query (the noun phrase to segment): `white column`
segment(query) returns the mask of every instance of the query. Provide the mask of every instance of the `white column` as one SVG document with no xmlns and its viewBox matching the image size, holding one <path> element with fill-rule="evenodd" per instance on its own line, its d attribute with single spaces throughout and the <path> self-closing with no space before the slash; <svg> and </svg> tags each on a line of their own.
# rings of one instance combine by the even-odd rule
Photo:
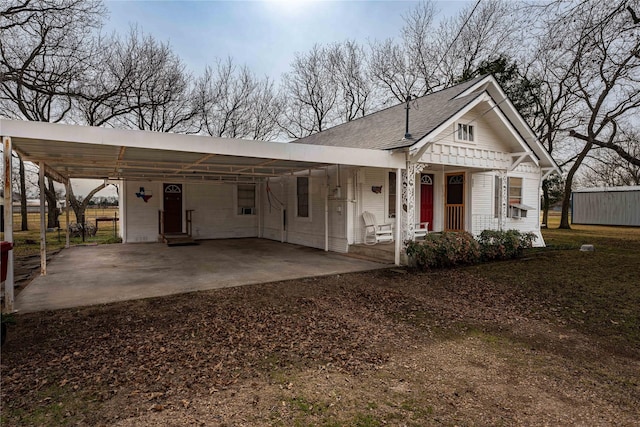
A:
<svg viewBox="0 0 640 427">
<path fill-rule="evenodd" d="M 3 137 L 4 177 L 4 219 L 5 223 L 4 234 L 4 240 L 13 245 L 13 215 L 12 192 L 12 142 L 10 137 Z M 14 280 L 13 257 L 13 250 L 9 250 L 7 256 L 7 274 L 5 282 L 5 311 L 9 312 L 13 312 L 14 298 Z"/>
<path fill-rule="evenodd" d="M 46 233 L 45 210 L 45 163 L 40 161 L 39 166 L 39 174 L 40 196 L 40 246 L 41 268 L 41 275 L 46 275 Z"/>
<path fill-rule="evenodd" d="M 400 253 L 402 245 L 401 237 L 402 235 L 401 231 L 402 204 L 402 181 L 401 177 L 402 171 L 399 167 L 396 171 L 396 206 L 395 213 L 396 211 L 395 220 L 395 250 L 394 261 L 395 265 L 400 265 Z"/>
<path fill-rule="evenodd" d="M 416 183 L 415 176 L 422 171 L 425 165 L 418 163 L 413 163 L 407 160 L 407 166 L 403 178 L 403 187 L 402 191 L 403 197 L 403 202 L 406 208 L 406 213 L 404 223 L 404 240 L 409 241 L 415 240 L 415 199 Z"/>
<path fill-rule="evenodd" d="M 501 187 L 501 210 L 499 226 L 499 230 L 505 230 L 506 226 L 506 222 L 508 211 L 508 180 L 506 171 L 500 171 Z"/>
<path fill-rule="evenodd" d="M 65 235 L 66 239 L 65 248 L 70 248 L 70 231 L 69 227 L 70 215 L 70 191 L 71 187 L 70 178 L 68 178 L 65 187 L 65 204 L 66 212 L 65 216 L 66 220 L 66 228 Z"/>
<path fill-rule="evenodd" d="M 324 251 L 328 253 L 329 247 L 329 209 L 328 205 L 329 183 L 329 178 L 327 169 L 325 167 L 325 180 L 324 203 Z"/>
</svg>

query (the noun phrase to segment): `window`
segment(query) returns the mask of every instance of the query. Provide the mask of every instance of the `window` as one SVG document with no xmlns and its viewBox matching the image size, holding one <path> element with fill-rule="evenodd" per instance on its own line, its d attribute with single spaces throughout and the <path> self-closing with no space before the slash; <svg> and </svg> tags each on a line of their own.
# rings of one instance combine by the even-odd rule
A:
<svg viewBox="0 0 640 427">
<path fill-rule="evenodd" d="M 396 172 L 388 172 L 388 205 L 389 218 L 396 218 Z"/>
<path fill-rule="evenodd" d="M 297 217 L 308 218 L 309 216 L 309 177 L 297 177 Z"/>
<path fill-rule="evenodd" d="M 510 177 L 508 178 L 509 216 L 512 217 L 521 217 L 520 212 L 522 204 L 522 190 L 523 178 Z"/>
<path fill-rule="evenodd" d="M 237 206 L 239 215 L 255 215 L 255 197 L 256 191 L 254 185 L 237 185 Z"/>
<path fill-rule="evenodd" d="M 457 140 L 462 141 L 474 142 L 474 125 L 458 123 L 457 128 Z"/>
</svg>

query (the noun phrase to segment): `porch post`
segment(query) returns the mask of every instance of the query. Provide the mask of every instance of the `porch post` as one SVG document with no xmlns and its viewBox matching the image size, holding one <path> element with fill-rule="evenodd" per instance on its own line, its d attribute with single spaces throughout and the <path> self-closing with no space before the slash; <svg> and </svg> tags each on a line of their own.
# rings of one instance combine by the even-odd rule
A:
<svg viewBox="0 0 640 427">
<path fill-rule="evenodd" d="M 259 180 L 256 184 L 257 194 L 257 210 L 256 215 L 257 213 L 258 227 L 258 238 L 262 238 L 262 199 L 261 194 L 262 188 L 262 184 Z"/>
<path fill-rule="evenodd" d="M 402 169 L 398 168 L 396 171 L 396 201 L 395 199 L 396 206 L 395 213 L 396 211 L 395 220 L 395 248 L 394 261 L 395 265 L 400 265 L 400 253 L 402 245 L 401 238 L 401 231 L 402 193 L 402 182 L 400 178 L 402 173 Z"/>
<path fill-rule="evenodd" d="M 39 166 L 39 175 L 40 197 L 40 246 L 41 268 L 41 275 L 46 275 L 46 236 L 45 205 L 45 163 L 40 161 Z"/>
<path fill-rule="evenodd" d="M 3 137 L 4 178 L 4 240 L 13 245 L 13 214 L 12 191 L 12 144 L 11 137 Z M 5 283 L 5 312 L 13 312 L 14 300 L 14 280 L 13 257 L 13 250 L 9 250 L 7 254 L 7 273 Z"/>
<path fill-rule="evenodd" d="M 508 212 L 508 180 L 506 170 L 500 171 L 501 189 L 501 209 L 499 226 L 499 230 L 503 231 L 506 227 L 506 220 Z"/>
<path fill-rule="evenodd" d="M 66 220 L 66 228 L 65 235 L 66 239 L 65 248 L 70 248 L 70 232 L 69 228 L 70 214 L 69 210 L 70 208 L 70 191 L 71 183 L 68 177 L 65 187 L 65 204 L 66 212 L 65 216 Z"/>
<path fill-rule="evenodd" d="M 325 180 L 324 203 L 324 251 L 328 253 L 329 247 L 329 211 L 328 204 L 329 182 L 329 178 L 327 169 L 325 167 Z"/>
<path fill-rule="evenodd" d="M 425 165 L 418 163 L 413 163 L 407 160 L 407 166 L 403 178 L 403 190 L 402 188 L 403 201 L 406 213 L 406 218 L 404 222 L 404 240 L 411 241 L 415 240 L 415 175 L 421 172 Z"/>
</svg>

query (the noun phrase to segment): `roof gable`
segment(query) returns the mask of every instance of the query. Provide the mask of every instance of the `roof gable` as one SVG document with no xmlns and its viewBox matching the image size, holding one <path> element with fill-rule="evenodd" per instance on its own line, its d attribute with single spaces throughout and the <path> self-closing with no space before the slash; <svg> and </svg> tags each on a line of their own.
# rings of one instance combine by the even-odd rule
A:
<svg viewBox="0 0 640 427">
<path fill-rule="evenodd" d="M 371 114 L 295 141 L 297 143 L 318 145 L 341 146 L 357 148 L 383 149 L 388 150 L 409 147 L 427 135 L 478 95 L 470 94 L 466 96 L 456 98 L 461 93 L 482 79 L 478 78 L 466 82 L 410 101 L 409 133 L 412 137 L 405 139 L 405 120 L 406 116 L 405 103 L 395 105 Z"/>
<path fill-rule="evenodd" d="M 423 152 L 428 144 L 463 115 L 482 102 L 488 102 L 488 112 L 497 115 L 522 148 L 522 152 L 530 154 L 535 163 L 541 161 L 540 165 L 558 171 L 559 168 L 510 101 L 493 76 L 482 76 L 443 90 L 410 101 L 409 122 L 410 138 L 405 138 L 406 103 L 401 103 L 369 115 L 295 141 L 296 143 L 387 150 L 410 148 L 413 153 Z"/>
</svg>

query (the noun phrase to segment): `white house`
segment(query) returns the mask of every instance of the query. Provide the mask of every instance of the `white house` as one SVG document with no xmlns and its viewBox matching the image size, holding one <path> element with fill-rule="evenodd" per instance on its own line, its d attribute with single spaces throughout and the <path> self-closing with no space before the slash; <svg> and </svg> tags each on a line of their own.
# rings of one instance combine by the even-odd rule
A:
<svg viewBox="0 0 640 427">
<path fill-rule="evenodd" d="M 371 212 L 379 223 L 392 223 L 392 238 L 395 242 L 395 259 L 398 264 L 404 241 L 416 237 L 416 224 L 428 222 L 428 231 L 465 230 L 476 234 L 485 229 L 517 229 L 538 234 L 537 245 L 544 245 L 539 224 L 539 189 L 543 177 L 559 169 L 492 76 L 484 76 L 373 114 L 290 143 L 265 142 L 31 122 L 0 120 L 0 130 L 6 154 L 13 149 L 65 184 L 72 178 L 104 178 L 120 185 L 120 228 L 124 243 L 157 242 L 162 235 L 185 233 L 196 239 L 259 237 L 346 253 L 352 245 L 365 242 L 364 212 Z M 5 156 L 5 165 L 10 165 L 11 157 Z M 11 167 L 5 169 L 9 183 Z"/>
</svg>

